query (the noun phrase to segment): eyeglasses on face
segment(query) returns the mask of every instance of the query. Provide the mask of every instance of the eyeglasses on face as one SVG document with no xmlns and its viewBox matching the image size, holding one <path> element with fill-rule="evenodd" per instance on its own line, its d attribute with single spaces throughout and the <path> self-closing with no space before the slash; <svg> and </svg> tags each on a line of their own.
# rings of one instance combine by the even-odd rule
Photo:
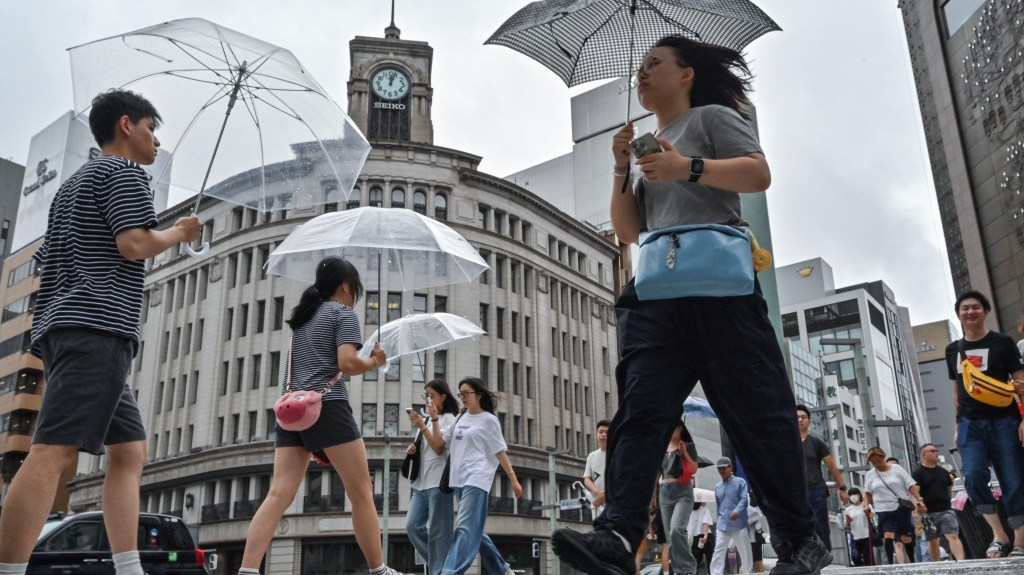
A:
<svg viewBox="0 0 1024 575">
<path fill-rule="evenodd" d="M 809 417 L 806 415 L 798 415 L 797 418 L 798 421 L 807 420 L 809 420 Z"/>
<path fill-rule="evenodd" d="M 641 74 L 646 76 L 650 74 L 658 64 L 660 64 L 663 60 L 662 58 L 655 56 L 651 56 L 644 61 L 641 65 L 630 77 L 630 84 L 634 89 L 638 84 Z"/>
<path fill-rule="evenodd" d="M 933 453 L 931 452 L 937 453 L 940 451 L 937 449 L 931 448 L 933 449 L 928 449 L 924 450 L 924 453 Z"/>
<path fill-rule="evenodd" d="M 459 397 L 464 399 L 473 395 L 477 395 L 480 393 L 475 391 L 470 391 L 466 392 L 465 391 L 457 393 Z"/>
</svg>

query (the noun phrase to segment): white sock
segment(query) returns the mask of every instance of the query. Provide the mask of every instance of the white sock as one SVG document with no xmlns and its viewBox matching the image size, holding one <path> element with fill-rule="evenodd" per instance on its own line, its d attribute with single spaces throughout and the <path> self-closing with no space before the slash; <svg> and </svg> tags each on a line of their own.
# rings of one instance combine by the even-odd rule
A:
<svg viewBox="0 0 1024 575">
<path fill-rule="evenodd" d="M 28 563 L 7 564 L 9 563 L 0 563 L 0 575 L 25 575 Z"/>
<path fill-rule="evenodd" d="M 259 569 L 255 569 L 242 567 L 238 571 L 238 575 L 260 575 Z"/>
<path fill-rule="evenodd" d="M 612 533 L 616 535 L 622 542 L 629 553 L 633 553 L 631 546 L 628 541 L 627 539 L 617 532 L 613 530 L 612 529 Z"/>
<path fill-rule="evenodd" d="M 136 549 L 135 551 L 129 551 L 113 554 L 112 557 L 115 568 L 116 575 L 145 575 L 141 565 L 139 553 Z"/>
<path fill-rule="evenodd" d="M 374 568 L 369 569 L 369 571 L 370 575 L 381 575 L 385 572 L 387 568 L 385 564 L 382 564 L 381 566 Z"/>
</svg>

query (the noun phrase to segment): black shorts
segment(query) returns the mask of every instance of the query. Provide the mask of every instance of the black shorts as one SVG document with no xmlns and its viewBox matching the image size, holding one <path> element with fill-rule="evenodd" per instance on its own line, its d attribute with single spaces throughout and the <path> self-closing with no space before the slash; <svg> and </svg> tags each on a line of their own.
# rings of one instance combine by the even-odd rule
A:
<svg viewBox="0 0 1024 575">
<path fill-rule="evenodd" d="M 316 454 L 326 461 L 326 456 L 322 453 L 325 448 L 350 442 L 361 438 L 361 433 L 357 425 L 349 402 L 344 400 L 330 400 L 322 403 L 320 416 L 313 425 L 302 431 L 290 431 L 282 429 L 277 423 L 275 447 L 303 447 L 308 451 Z"/>
<path fill-rule="evenodd" d="M 134 351 L 133 342 L 128 338 L 85 329 L 59 328 L 48 331 L 40 341 L 46 386 L 33 440 L 34 444 L 77 446 L 79 450 L 98 455 L 104 453 L 104 446 L 136 441 L 145 441 L 146 435 L 141 416 L 134 397 L 126 382 Z"/>
<path fill-rule="evenodd" d="M 905 536 L 913 537 L 915 530 L 911 512 L 910 510 L 897 508 L 895 511 L 881 511 L 877 512 L 878 524 L 878 530 L 882 533 L 894 533 L 896 537 Z"/>
</svg>

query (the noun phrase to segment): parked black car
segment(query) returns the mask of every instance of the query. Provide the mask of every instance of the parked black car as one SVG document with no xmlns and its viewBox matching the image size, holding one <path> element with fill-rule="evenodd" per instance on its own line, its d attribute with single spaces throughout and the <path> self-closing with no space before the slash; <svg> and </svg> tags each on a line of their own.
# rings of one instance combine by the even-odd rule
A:
<svg viewBox="0 0 1024 575">
<path fill-rule="evenodd" d="M 27 575 L 114 575 L 114 566 L 101 512 L 86 512 L 63 517 L 58 515 L 46 523 L 30 558 Z M 143 569 L 149 575 L 207 575 L 208 560 L 215 565 L 216 556 L 197 548 L 189 530 L 180 518 L 161 514 L 140 513 L 137 542 Z"/>
</svg>

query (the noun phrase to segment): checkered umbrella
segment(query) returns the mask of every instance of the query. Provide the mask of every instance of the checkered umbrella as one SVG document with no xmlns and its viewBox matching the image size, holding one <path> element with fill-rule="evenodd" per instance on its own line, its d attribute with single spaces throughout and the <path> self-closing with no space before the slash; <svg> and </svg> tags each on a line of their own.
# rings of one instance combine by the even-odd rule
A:
<svg viewBox="0 0 1024 575">
<path fill-rule="evenodd" d="M 543 0 L 530 3 L 507 20 L 485 43 L 505 46 L 525 54 L 553 71 L 569 86 L 596 80 L 634 75 L 638 63 L 637 52 L 649 49 L 659 39 L 668 35 L 681 35 L 710 44 L 741 50 L 756 38 L 768 32 L 782 29 L 750 0 Z"/>
</svg>

